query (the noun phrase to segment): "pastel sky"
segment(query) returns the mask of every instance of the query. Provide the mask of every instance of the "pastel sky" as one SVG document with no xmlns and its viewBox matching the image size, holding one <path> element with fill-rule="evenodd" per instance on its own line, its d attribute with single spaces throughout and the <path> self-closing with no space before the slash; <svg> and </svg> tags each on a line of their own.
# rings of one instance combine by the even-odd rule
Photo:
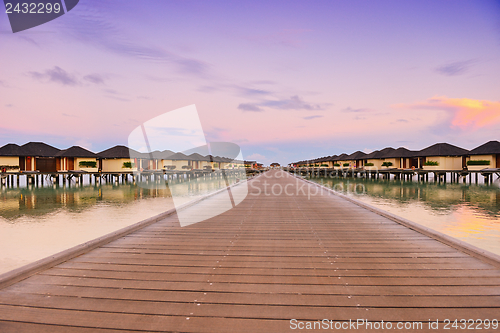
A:
<svg viewBox="0 0 500 333">
<path fill-rule="evenodd" d="M 358 150 L 371 151 L 389 146 L 421 149 L 437 142 L 446 142 L 470 149 L 490 140 L 500 140 L 500 1 L 223 1 L 81 0 L 74 9 L 56 20 L 13 35 L 5 12 L 0 15 L 0 144 L 43 141 L 59 148 L 80 145 L 97 152 L 117 144 L 127 144 L 127 137 L 137 126 L 168 111 L 195 104 L 208 141 L 227 141 L 240 144 L 244 158 L 286 164 L 294 161 Z"/>
</svg>

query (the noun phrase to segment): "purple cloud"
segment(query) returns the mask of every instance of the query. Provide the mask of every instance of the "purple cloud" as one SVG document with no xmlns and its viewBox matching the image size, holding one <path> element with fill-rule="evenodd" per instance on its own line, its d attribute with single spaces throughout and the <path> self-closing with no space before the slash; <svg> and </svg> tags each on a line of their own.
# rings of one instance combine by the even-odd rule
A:
<svg viewBox="0 0 500 333">
<path fill-rule="evenodd" d="M 104 84 L 104 80 L 103 76 L 102 76 L 98 74 L 91 74 L 83 77 L 83 79 L 92 83 L 97 84 Z"/>
<path fill-rule="evenodd" d="M 351 107 L 347 107 L 347 108 L 341 110 L 342 112 L 357 113 L 362 112 L 366 112 L 370 110 L 366 108 L 352 109 Z"/>
<path fill-rule="evenodd" d="M 288 110 L 323 110 L 324 106 L 317 104 L 311 104 L 304 101 L 297 95 L 289 97 L 291 98 L 289 99 L 274 101 L 268 101 L 263 103 L 263 106 L 265 106 L 277 109 Z"/>
<path fill-rule="evenodd" d="M 450 63 L 436 68 L 435 71 L 441 74 L 448 76 L 455 76 L 463 74 L 468 71 L 471 66 L 475 61 L 473 60 L 466 60 L 468 61 L 463 61 Z"/>
<path fill-rule="evenodd" d="M 74 86 L 79 84 L 78 80 L 75 76 L 70 74 L 61 68 L 56 65 L 54 68 L 46 70 L 42 73 L 33 71 L 28 74 L 33 78 L 42 81 L 46 81 L 58 83 L 63 85 Z"/>
<path fill-rule="evenodd" d="M 264 110 L 255 104 L 251 103 L 242 103 L 238 105 L 238 109 L 239 109 L 243 111 L 257 112 L 261 112 L 264 111 Z"/>
<path fill-rule="evenodd" d="M 309 120 L 317 118 L 321 118 L 324 116 L 322 115 L 313 115 L 311 116 L 303 117 L 304 120 Z"/>
</svg>

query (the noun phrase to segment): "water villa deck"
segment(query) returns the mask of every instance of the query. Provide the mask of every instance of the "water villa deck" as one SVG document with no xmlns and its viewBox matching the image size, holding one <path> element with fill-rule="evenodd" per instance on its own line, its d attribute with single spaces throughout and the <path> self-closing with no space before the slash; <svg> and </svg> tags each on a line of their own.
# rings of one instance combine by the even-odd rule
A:
<svg viewBox="0 0 500 333">
<path fill-rule="evenodd" d="M 0 277 L 0 332 L 160 332 L 171 331 L 194 332 L 290 332 L 294 322 L 330 320 L 343 324 L 360 319 L 393 325 L 394 332 L 398 322 L 422 322 L 419 332 L 429 331 L 429 320 L 439 325 L 439 331 L 443 331 L 445 319 L 500 319 L 500 261 L 494 256 L 376 210 L 358 204 L 326 190 L 319 196 L 320 187 L 277 169 L 249 181 L 249 196 L 235 208 L 206 221 L 181 228 L 174 211 L 45 261 Z M 190 208 L 209 207 L 220 198 L 215 195 Z M 371 331 L 362 325 L 360 331 Z"/>
<path fill-rule="evenodd" d="M 492 183 L 500 178 L 500 168 L 488 168 L 480 170 L 435 170 L 413 169 L 408 169 L 388 168 L 376 170 L 369 170 L 362 168 L 346 168 L 342 169 L 328 168 L 295 168 L 287 167 L 286 170 L 297 175 L 312 177 L 344 178 L 348 177 L 359 178 L 388 179 L 393 179 L 409 181 L 422 181 L 447 182 L 448 180 L 453 183 L 473 183 L 478 184 L 480 180 L 487 184 Z"/>
</svg>

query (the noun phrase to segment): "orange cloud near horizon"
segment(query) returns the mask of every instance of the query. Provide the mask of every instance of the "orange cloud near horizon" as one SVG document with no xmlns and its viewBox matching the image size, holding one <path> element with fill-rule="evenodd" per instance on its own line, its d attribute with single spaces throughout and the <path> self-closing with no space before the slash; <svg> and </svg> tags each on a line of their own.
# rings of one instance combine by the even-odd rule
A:
<svg viewBox="0 0 500 333">
<path fill-rule="evenodd" d="M 450 127 L 457 127 L 463 129 L 471 128 L 476 129 L 500 122 L 500 102 L 496 101 L 481 100 L 477 100 L 465 98 L 449 98 L 445 96 L 437 96 L 424 101 L 411 104 L 401 104 L 393 105 L 393 107 L 398 108 L 423 109 L 442 110 L 452 113 L 453 117 L 451 121 Z"/>
</svg>

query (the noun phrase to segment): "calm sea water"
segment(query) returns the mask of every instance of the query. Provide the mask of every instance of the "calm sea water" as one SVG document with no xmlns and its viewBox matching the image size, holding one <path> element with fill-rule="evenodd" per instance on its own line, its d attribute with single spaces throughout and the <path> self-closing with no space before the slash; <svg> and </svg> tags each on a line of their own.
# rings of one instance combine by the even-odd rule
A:
<svg viewBox="0 0 500 333">
<path fill-rule="evenodd" d="M 146 188 L 131 184 L 108 185 L 97 186 L 89 185 L 84 186 L 62 187 L 51 186 L 39 187 L 2 188 L 0 192 L 0 274 L 72 247 L 174 208 L 173 200 L 169 189 L 160 187 Z M 193 180 L 176 183 L 176 204 L 182 204 L 226 186 L 225 180 L 218 178 L 198 178 Z"/>
<path fill-rule="evenodd" d="M 405 182 L 394 180 L 351 179 L 335 178 L 308 178 L 311 180 L 349 196 L 427 227 L 464 241 L 478 247 L 500 255 L 500 188 L 498 180 L 489 185 L 480 184 L 430 183 Z"/>
</svg>

